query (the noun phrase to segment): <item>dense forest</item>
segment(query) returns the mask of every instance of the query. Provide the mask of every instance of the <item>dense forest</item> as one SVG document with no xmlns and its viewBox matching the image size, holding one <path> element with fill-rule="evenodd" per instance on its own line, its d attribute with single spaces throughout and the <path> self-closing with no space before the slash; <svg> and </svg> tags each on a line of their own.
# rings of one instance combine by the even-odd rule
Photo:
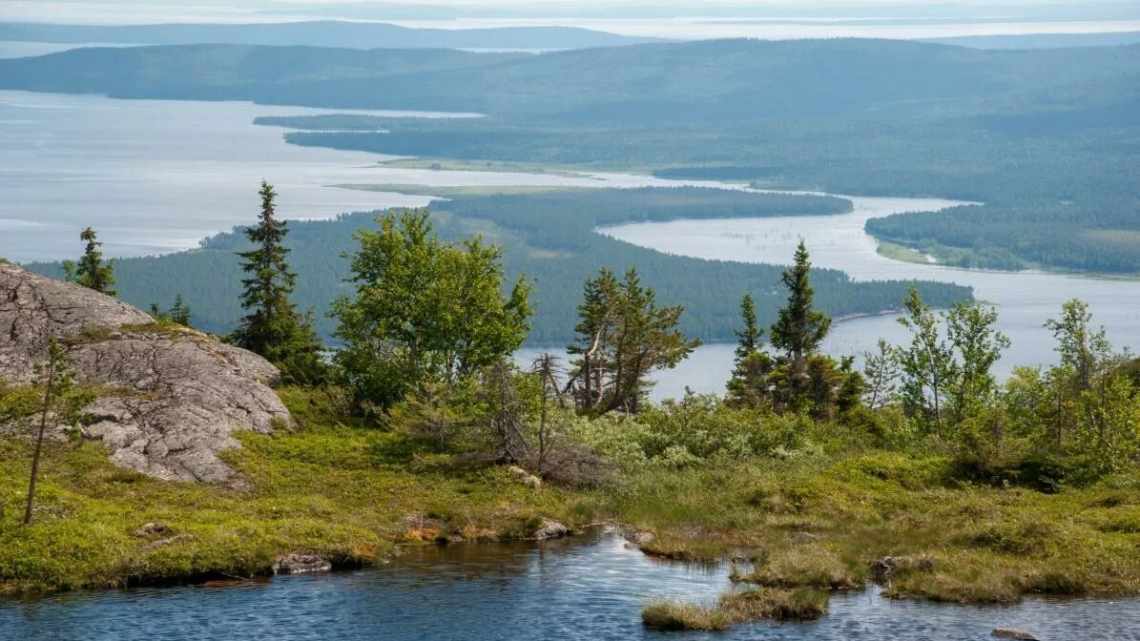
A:
<svg viewBox="0 0 1140 641">
<path fill-rule="evenodd" d="M 1002 269 L 1020 269 L 1043 265 L 1070 269 L 1110 273 L 1134 273 L 1140 270 L 1140 194 L 1131 197 L 1073 202 L 1051 202 L 961 207 L 935 212 L 902 214 L 867 221 L 866 229 L 877 237 L 921 248 L 946 262 L 960 266 Z"/>
<path fill-rule="evenodd" d="M 792 256 L 765 256 L 766 265 L 701 260 L 667 255 L 602 236 L 593 231 L 600 225 L 679 218 L 830 214 L 847 210 L 851 203 L 837 198 L 759 194 L 708 189 L 639 189 L 635 190 L 575 190 L 534 194 L 464 197 L 433 203 L 433 221 L 441 238 L 452 241 L 478 233 L 503 246 L 508 282 L 523 274 L 535 281 L 533 320 L 528 342 L 534 345 L 564 344 L 572 337 L 576 301 L 565 292 L 576 291 L 585 278 L 605 266 L 619 272 L 636 266 L 646 283 L 658 291 L 662 301 L 687 307 L 681 326 L 688 335 L 712 341 L 732 340 L 738 313 L 736 305 L 742 292 L 752 293 L 761 319 L 770 323 L 780 302 L 779 282 L 781 268 Z M 156 257 L 116 260 L 119 295 L 125 300 L 145 308 L 153 303 L 168 307 L 180 293 L 191 308 L 195 325 L 214 332 L 230 331 L 241 314 L 237 299 L 241 281 L 237 252 L 247 250 L 244 233 L 222 233 L 203 242 L 201 249 Z M 320 334 L 330 336 L 335 324 L 325 314 L 332 299 L 347 291 L 348 262 L 344 255 L 355 248 L 354 232 L 375 227 L 375 213 L 363 212 L 340 217 L 334 221 L 291 222 L 287 242 L 298 278 L 296 300 L 301 309 L 314 309 Z M 873 313 L 899 308 L 909 286 L 917 285 L 924 298 L 940 308 L 972 297 L 968 288 L 942 283 L 851 282 L 846 275 L 834 270 L 817 270 L 814 276 L 818 305 L 834 316 Z M 32 269 L 51 275 L 62 274 L 58 264 L 31 265 Z"/>
</svg>

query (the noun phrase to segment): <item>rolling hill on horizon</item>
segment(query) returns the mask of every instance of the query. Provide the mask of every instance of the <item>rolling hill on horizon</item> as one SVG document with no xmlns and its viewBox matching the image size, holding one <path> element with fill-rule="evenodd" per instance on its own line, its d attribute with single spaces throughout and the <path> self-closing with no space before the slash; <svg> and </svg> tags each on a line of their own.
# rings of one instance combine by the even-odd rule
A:
<svg viewBox="0 0 1140 641">
<path fill-rule="evenodd" d="M 538 50 L 570 49 L 638 44 L 661 41 L 654 38 L 633 37 L 577 27 L 512 27 L 465 29 L 411 28 L 388 23 L 319 20 L 281 23 L 215 24 L 81 25 L 14 22 L 0 22 L 0 41 L 18 41 L 64 43 L 111 43 L 151 45 L 230 44 L 278 46 L 305 46 L 362 49 L 392 48 L 513 49 Z"/>
</svg>

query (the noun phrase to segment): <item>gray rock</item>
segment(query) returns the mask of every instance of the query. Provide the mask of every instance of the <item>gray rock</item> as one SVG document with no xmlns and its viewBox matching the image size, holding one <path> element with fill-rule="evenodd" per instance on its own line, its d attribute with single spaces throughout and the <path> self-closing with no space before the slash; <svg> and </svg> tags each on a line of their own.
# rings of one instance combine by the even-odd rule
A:
<svg viewBox="0 0 1140 641">
<path fill-rule="evenodd" d="M 166 524 L 159 522 L 147 522 L 133 533 L 135 537 L 146 538 L 166 534 L 170 532 L 170 528 Z"/>
<path fill-rule="evenodd" d="M 568 527 L 559 522 L 544 518 L 537 529 L 532 533 L 532 539 L 537 540 L 544 540 L 560 538 L 570 535 L 570 531 Z"/>
<path fill-rule="evenodd" d="M 639 530 L 641 531 L 628 532 L 625 538 L 630 542 L 639 547 L 651 544 L 656 538 L 653 532 L 646 530 Z"/>
<path fill-rule="evenodd" d="M 891 580 L 897 573 L 910 571 L 919 572 L 932 572 L 936 564 L 932 558 L 924 556 L 886 556 L 872 562 L 870 566 L 872 577 L 877 583 L 884 583 Z"/>
<path fill-rule="evenodd" d="M 293 553 L 279 557 L 274 561 L 273 568 L 274 574 L 303 574 L 329 572 L 332 568 L 331 562 L 327 559 L 318 555 Z"/>
<path fill-rule="evenodd" d="M 1014 628 L 1002 628 L 1000 627 L 993 630 L 992 635 L 997 638 L 1012 639 L 1019 641 L 1039 641 L 1038 637 L 1027 631 Z"/>
<path fill-rule="evenodd" d="M 510 473 L 521 483 L 532 489 L 540 489 L 542 485 L 542 479 L 530 473 L 522 467 L 512 465 L 507 468 Z"/>
<path fill-rule="evenodd" d="M 173 536 L 156 540 L 143 547 L 143 551 L 148 552 L 177 543 L 193 540 L 195 537 L 190 534 L 178 534 Z"/>
<path fill-rule="evenodd" d="M 241 446 L 232 433 L 245 429 L 269 434 L 276 424 L 290 424 L 290 415 L 269 384 L 278 377 L 277 369 L 261 357 L 190 329 L 156 328 L 150 315 L 112 298 L 78 286 L 42 277 L 12 265 L 0 265 L 0 378 L 17 384 L 33 382 L 36 364 L 44 359 L 50 336 L 64 341 L 78 383 L 101 386 L 101 396 L 83 412 L 90 417 L 83 436 L 103 441 L 113 463 L 160 479 L 238 484 L 234 471 L 217 456 L 220 451 Z"/>
</svg>

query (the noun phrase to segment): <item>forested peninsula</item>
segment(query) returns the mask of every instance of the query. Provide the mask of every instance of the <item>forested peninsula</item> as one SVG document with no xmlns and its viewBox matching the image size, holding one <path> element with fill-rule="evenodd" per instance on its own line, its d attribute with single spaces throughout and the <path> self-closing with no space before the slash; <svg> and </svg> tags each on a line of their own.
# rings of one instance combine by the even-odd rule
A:
<svg viewBox="0 0 1140 641">
<path fill-rule="evenodd" d="M 630 245 L 597 233 L 597 227 L 622 223 L 679 219 L 827 215 L 848 211 L 851 203 L 839 198 L 752 193 L 714 189 L 669 188 L 665 189 L 581 189 L 512 195 L 460 196 L 432 203 L 433 221 L 441 237 L 453 241 L 478 233 L 503 247 L 505 272 L 512 280 L 523 274 L 535 281 L 534 311 L 528 343 L 539 346 L 560 345 L 573 336 L 575 302 L 563 293 L 576 289 L 583 278 L 605 265 L 618 270 L 635 265 L 661 298 L 689 308 L 681 324 L 687 334 L 709 341 L 734 341 L 737 292 L 751 292 L 762 320 L 769 323 L 780 303 L 778 264 L 789 257 L 772 255 L 764 265 L 702 260 L 668 255 Z M 179 293 L 192 310 L 195 325 L 220 334 L 232 330 L 241 314 L 237 295 L 240 282 L 237 252 L 248 248 L 241 230 L 205 239 L 200 249 L 155 257 L 116 260 L 121 298 L 144 309 L 153 303 L 169 307 Z M 378 212 L 360 212 L 329 221 L 294 222 L 287 243 L 298 272 L 296 300 L 301 309 L 313 310 L 316 327 L 324 337 L 331 337 L 335 324 L 327 315 L 332 300 L 347 290 L 348 257 L 355 245 L 354 234 L 374 224 Z M 917 287 L 926 300 L 940 308 L 971 299 L 970 289 L 941 282 L 855 282 L 835 270 L 817 270 L 815 277 L 818 305 L 836 318 L 899 309 L 908 287 Z M 58 277 L 63 274 L 60 264 L 28 265 L 34 271 Z"/>
</svg>

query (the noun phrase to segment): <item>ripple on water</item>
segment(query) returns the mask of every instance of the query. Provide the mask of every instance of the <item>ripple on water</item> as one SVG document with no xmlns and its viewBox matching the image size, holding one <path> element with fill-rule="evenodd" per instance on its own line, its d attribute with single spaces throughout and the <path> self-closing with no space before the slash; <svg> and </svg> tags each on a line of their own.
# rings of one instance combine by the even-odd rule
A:
<svg viewBox="0 0 1140 641">
<path fill-rule="evenodd" d="M 181 587 L 71 594 L 0 605 L 0 638 L 25 640 L 142 641 L 212 638 L 229 640 L 442 641 L 617 640 L 667 638 L 644 629 L 640 622 L 640 606 L 654 598 L 677 598 L 708 602 L 730 587 L 725 566 L 697 566 L 655 561 L 630 548 L 616 535 L 603 533 L 584 538 L 533 545 L 463 545 L 446 548 L 416 548 L 382 568 L 329 575 L 278 578 L 271 582 L 223 588 Z M 680 634 L 668 638 L 740 640 L 746 639 L 824 641 L 954 641 L 990 639 L 990 631 L 999 625 L 1028 628 L 1050 641 L 1125 641 L 1140 639 L 1140 600 L 1029 601 L 1010 607 L 959 606 L 883 599 L 875 589 L 833 596 L 828 617 L 810 624 L 750 624 L 722 634 Z"/>
</svg>

